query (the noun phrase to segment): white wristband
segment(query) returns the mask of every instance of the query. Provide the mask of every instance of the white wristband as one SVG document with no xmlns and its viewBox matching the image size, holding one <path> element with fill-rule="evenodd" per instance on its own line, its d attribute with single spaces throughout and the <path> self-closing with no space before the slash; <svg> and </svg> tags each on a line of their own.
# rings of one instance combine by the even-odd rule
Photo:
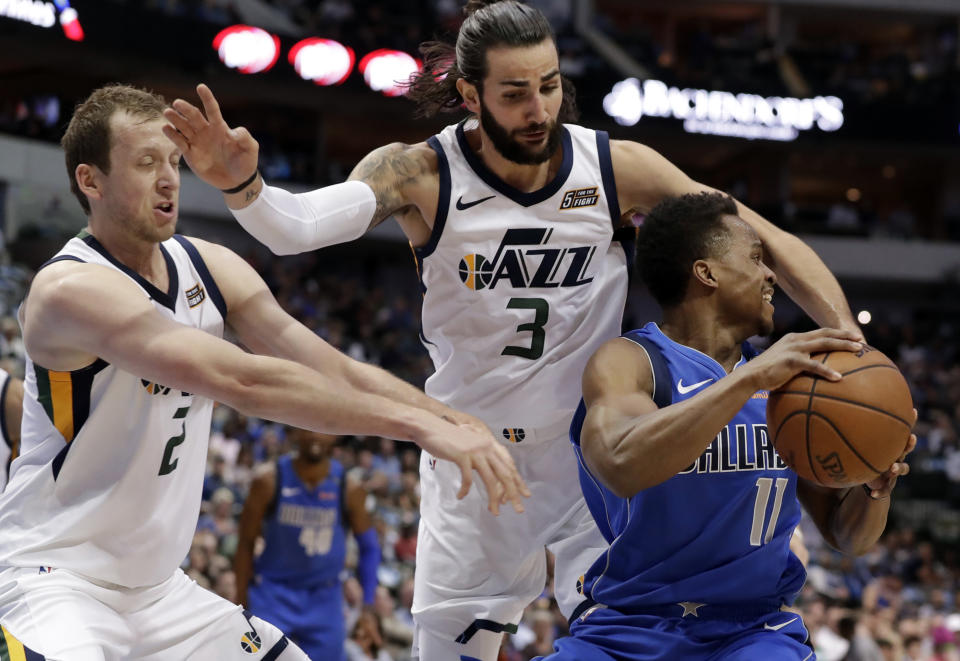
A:
<svg viewBox="0 0 960 661">
<path fill-rule="evenodd" d="M 308 192 L 296 194 L 264 184 L 260 194 L 254 202 L 242 209 L 231 209 L 232 214 L 246 231 L 277 255 L 297 254 L 356 239 L 365 233 L 374 217 L 377 206 L 376 195 L 366 183 L 359 181 L 348 181 Z"/>
</svg>

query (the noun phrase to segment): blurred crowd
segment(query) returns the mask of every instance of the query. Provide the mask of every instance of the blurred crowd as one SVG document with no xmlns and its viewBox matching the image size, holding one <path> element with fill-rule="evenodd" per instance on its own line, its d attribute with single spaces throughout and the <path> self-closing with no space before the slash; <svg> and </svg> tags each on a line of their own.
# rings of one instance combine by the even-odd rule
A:
<svg viewBox="0 0 960 661">
<path fill-rule="evenodd" d="M 960 438 L 960 333 L 946 321 L 894 324 L 877 320 L 865 329 L 871 342 L 896 360 L 907 377 L 920 415 L 917 426 L 918 448 L 908 459 L 913 471 L 897 486 L 890 524 L 880 543 L 862 558 L 843 557 L 827 547 L 807 519 L 801 524 L 809 554 L 809 578 L 796 606 L 805 619 L 821 661 L 960 661 Z M 379 258 L 341 260 L 311 256 L 276 259 L 250 256 L 284 307 L 329 342 L 358 359 L 379 364 L 420 387 L 432 368 L 419 340 L 419 304 L 412 265 Z M 380 438 L 343 437 L 334 455 L 369 492 L 367 503 L 381 542 L 380 585 L 372 613 L 362 609 L 362 589 L 353 574 L 357 550 L 352 539 L 343 581 L 351 660 L 407 661 L 412 637 L 411 608 L 419 510 L 418 450 L 415 446 Z M 216 406 L 201 511 L 194 542 L 183 568 L 196 580 L 230 600 L 236 585 L 230 563 L 236 547 L 238 518 L 255 466 L 289 451 L 285 427 Z M 553 599 L 550 578 L 540 599 L 528 608 L 518 633 L 505 639 L 501 660 L 524 661 L 549 651 L 555 638 L 566 634 L 566 625 Z M 5 266 L 7 310 L 0 321 L 0 365 L 22 374 L 23 346 L 11 308 L 29 277 L 24 271 Z"/>
</svg>

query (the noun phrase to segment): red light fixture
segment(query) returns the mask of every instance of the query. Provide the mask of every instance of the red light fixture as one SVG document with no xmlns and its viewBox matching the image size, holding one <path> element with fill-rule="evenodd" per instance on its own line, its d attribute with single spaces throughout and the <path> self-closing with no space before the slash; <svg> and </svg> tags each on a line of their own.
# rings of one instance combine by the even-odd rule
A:
<svg viewBox="0 0 960 661">
<path fill-rule="evenodd" d="M 260 28 L 244 25 L 235 25 L 226 28 L 217 34 L 213 42 L 213 46 L 218 52 L 220 59 L 227 67 L 237 69 L 240 73 L 253 74 L 267 71 L 275 65 L 280 53 L 280 42 L 278 37 Z"/>
<path fill-rule="evenodd" d="M 407 93 L 409 77 L 423 67 L 421 61 L 404 52 L 390 49 L 378 49 L 368 54 L 360 61 L 359 68 L 368 87 L 389 97 L 401 96 Z"/>
<path fill-rule="evenodd" d="M 338 85 L 344 82 L 353 70 L 355 59 L 354 51 L 334 40 L 318 38 L 307 38 L 294 45 L 289 53 L 288 60 L 302 78 L 323 86 Z"/>
</svg>

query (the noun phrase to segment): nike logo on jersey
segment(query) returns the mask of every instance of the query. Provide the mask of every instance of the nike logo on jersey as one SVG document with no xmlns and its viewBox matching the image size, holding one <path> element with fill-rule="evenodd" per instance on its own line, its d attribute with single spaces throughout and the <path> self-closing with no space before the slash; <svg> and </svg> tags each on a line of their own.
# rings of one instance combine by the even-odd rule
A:
<svg viewBox="0 0 960 661">
<path fill-rule="evenodd" d="M 686 394 L 695 390 L 714 380 L 712 378 L 687 386 L 684 386 L 681 377 L 677 384 L 677 389 L 680 394 Z"/>
<path fill-rule="evenodd" d="M 463 202 L 461 195 L 456 202 L 456 210 L 465 210 L 489 200 L 495 197 L 495 195 L 491 195 L 474 201 L 468 202 Z"/>
<path fill-rule="evenodd" d="M 296 487 L 283 487 L 281 490 L 282 497 L 291 497 L 296 495 L 300 493 L 300 488 Z"/>
<path fill-rule="evenodd" d="M 764 630 L 774 631 L 778 631 L 783 628 L 790 624 L 799 618 L 795 617 L 786 622 L 776 625 L 771 626 L 770 624 L 766 623 L 764 625 Z"/>
</svg>

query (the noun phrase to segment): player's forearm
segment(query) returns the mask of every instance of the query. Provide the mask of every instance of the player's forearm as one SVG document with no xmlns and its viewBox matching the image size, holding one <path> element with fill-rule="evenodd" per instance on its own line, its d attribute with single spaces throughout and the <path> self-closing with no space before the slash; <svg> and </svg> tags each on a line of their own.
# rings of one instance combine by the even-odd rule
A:
<svg viewBox="0 0 960 661">
<path fill-rule="evenodd" d="M 890 498 L 872 499 L 861 486 L 857 486 L 835 493 L 837 503 L 831 514 L 827 541 L 838 550 L 844 553 L 859 556 L 869 551 L 879 539 L 886 526 L 890 503 Z"/>
<path fill-rule="evenodd" d="M 297 194 L 267 185 L 259 179 L 246 189 L 235 194 L 225 195 L 225 199 L 233 215 L 246 231 L 276 254 L 283 255 L 301 253 L 353 240 L 363 235 L 370 225 L 377 207 L 377 200 L 371 188 L 363 182 L 351 181 Z"/>
<path fill-rule="evenodd" d="M 771 267 L 777 277 L 778 283 L 789 296 L 795 302 L 822 327 L 853 330 L 860 333 L 859 327 L 854 319 L 845 296 L 837 280 L 813 249 L 796 236 L 774 228 L 763 239 L 765 252 L 770 257 Z M 738 202 L 740 215 L 754 226 L 760 222 L 766 223 L 761 216 Z"/>
<path fill-rule="evenodd" d="M 343 375 L 352 386 L 363 392 L 383 397 L 400 403 L 427 411 L 439 417 L 445 417 L 451 420 L 456 420 L 459 412 L 428 396 L 424 392 L 381 368 L 352 360 L 350 366 L 343 371 Z"/>
<path fill-rule="evenodd" d="M 220 400 L 247 414 L 303 428 L 338 435 L 369 435 L 419 443 L 425 436 L 447 427 L 452 431 L 453 427 L 430 412 L 377 395 L 360 391 L 342 380 L 292 362 L 268 357 L 248 355 L 245 367 L 231 378 L 237 380 L 235 402 L 226 397 Z"/>
<path fill-rule="evenodd" d="M 437 416 L 457 420 L 459 413 L 427 395 L 417 388 L 381 368 L 352 359 L 339 352 L 331 352 L 317 336 L 298 323 L 290 323 L 279 333 L 257 339 L 245 338 L 254 351 L 288 359 L 329 375 L 342 379 L 357 391 L 386 398 L 396 402 L 427 411 Z"/>
<path fill-rule="evenodd" d="M 689 399 L 637 417 L 631 417 L 609 407 L 591 408 L 584 426 L 584 436 L 591 437 L 581 441 L 587 463 L 602 481 L 618 496 L 628 498 L 643 490 L 664 482 L 691 465 L 756 390 L 747 370 L 738 370 Z"/>
<path fill-rule="evenodd" d="M 242 539 L 235 552 L 233 564 L 233 570 L 235 575 L 236 589 L 236 604 L 244 606 L 249 606 L 247 593 L 249 585 L 253 577 L 253 544 L 244 542 Z"/>
</svg>

